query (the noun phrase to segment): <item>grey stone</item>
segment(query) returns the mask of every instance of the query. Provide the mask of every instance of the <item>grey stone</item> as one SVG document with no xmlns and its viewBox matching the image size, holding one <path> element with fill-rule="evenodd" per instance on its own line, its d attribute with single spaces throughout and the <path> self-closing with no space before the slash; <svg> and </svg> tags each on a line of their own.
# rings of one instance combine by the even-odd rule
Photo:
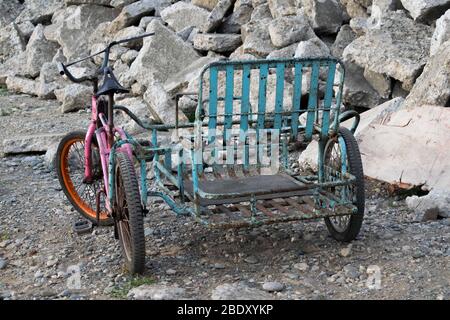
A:
<svg viewBox="0 0 450 320">
<path fill-rule="evenodd" d="M 406 205 L 418 215 L 425 216 L 435 210 L 436 215 L 445 218 L 450 218 L 450 196 L 446 190 L 433 189 L 428 195 L 422 197 L 414 196 L 408 197 L 406 200 Z"/>
<path fill-rule="evenodd" d="M 299 44 L 295 43 L 281 49 L 276 50 L 271 52 L 267 57 L 267 59 L 290 58 L 292 58 L 295 56 L 295 52 Z"/>
<path fill-rule="evenodd" d="M 5 269 L 7 264 L 5 259 L 1 258 L 0 259 L 0 270 Z"/>
<path fill-rule="evenodd" d="M 447 11 L 447 12 L 436 21 L 436 27 L 431 40 L 430 54 L 431 56 L 435 54 L 439 49 L 440 46 L 445 42 L 449 40 L 450 40 L 450 10 Z"/>
<path fill-rule="evenodd" d="M 295 58 L 312 58 L 325 57 L 330 56 L 330 50 L 327 45 L 322 42 L 317 36 L 313 38 L 306 41 L 301 41 L 298 45 L 295 54 Z"/>
<path fill-rule="evenodd" d="M 264 3 L 260 5 L 254 8 L 254 9 L 252 12 L 250 21 L 253 22 L 258 22 L 265 19 L 269 19 L 272 20 L 273 18 L 268 5 L 267 3 Z"/>
<path fill-rule="evenodd" d="M 343 23 L 343 9 L 341 5 L 338 0 L 323 0 L 319 1 L 315 0 L 301 0 L 302 8 L 307 16 L 310 18 L 311 25 L 316 33 L 323 34 L 330 34 L 337 33 L 339 29 Z"/>
<path fill-rule="evenodd" d="M 394 11 L 403 9 L 403 4 L 402 6 L 401 0 L 373 0 L 371 14 L 381 14 L 388 11 Z"/>
<path fill-rule="evenodd" d="M 121 60 L 125 63 L 129 65 L 135 60 L 139 53 L 139 51 L 133 50 L 129 50 L 122 54 L 121 56 Z"/>
<path fill-rule="evenodd" d="M 297 13 L 297 9 L 295 5 L 295 1 L 293 0 L 269 0 L 267 1 L 270 11 L 270 12 L 273 18 L 278 18 L 284 16 L 294 15 Z"/>
<path fill-rule="evenodd" d="M 346 276 L 352 279 L 356 279 L 359 278 L 360 274 L 359 269 L 356 267 L 352 265 L 347 265 L 345 266 L 344 266 L 343 270 Z"/>
<path fill-rule="evenodd" d="M 354 18 L 358 17 L 367 18 L 368 16 L 367 10 L 367 6 L 366 6 L 358 0 L 340 0 L 341 3 L 345 8 L 346 13 L 348 14 L 350 18 Z"/>
<path fill-rule="evenodd" d="M 264 282 L 262 286 L 263 290 L 270 292 L 276 292 L 283 291 L 285 287 L 285 285 L 279 282 L 273 281 L 269 281 L 271 282 Z"/>
<path fill-rule="evenodd" d="M 220 0 L 192 0 L 191 3 L 199 7 L 204 8 L 211 11 L 212 10 L 213 10 L 215 6 L 216 6 L 219 1 Z"/>
<path fill-rule="evenodd" d="M 73 83 L 64 87 L 65 88 L 55 90 L 55 95 L 58 101 L 61 102 L 61 112 L 65 113 L 67 112 L 74 111 L 85 108 L 89 104 L 92 93 L 92 88 L 86 85 Z"/>
<path fill-rule="evenodd" d="M 31 79 L 23 77 L 17 76 L 8 76 L 6 80 L 6 85 L 9 91 L 19 93 L 24 93 L 32 95 L 37 95 L 37 85 L 35 81 Z"/>
<path fill-rule="evenodd" d="M 64 4 L 62 0 L 25 0 L 24 4 L 25 8 L 24 9 L 15 20 L 18 23 L 28 21 L 32 22 L 34 24 L 42 23 L 46 23 L 50 21 L 54 13 L 59 9 L 63 8 Z"/>
<path fill-rule="evenodd" d="M 183 91 L 188 85 L 192 81 L 196 81 L 198 78 L 202 69 L 208 64 L 218 60 L 218 58 L 208 57 L 202 57 L 195 61 L 191 64 L 177 73 L 170 76 L 166 81 L 164 85 L 164 90 L 170 94 L 170 95 L 174 95 L 178 92 Z"/>
<path fill-rule="evenodd" d="M 222 24 L 217 30 L 221 33 L 239 33 L 242 26 L 250 21 L 253 10 L 253 8 L 250 1 L 247 0 L 243 1 L 236 1 L 234 8 L 233 13 L 225 19 L 225 20 Z"/>
<path fill-rule="evenodd" d="M 24 41 L 19 32 L 17 25 L 12 23 L 0 29 L 0 64 L 11 58 L 15 56 L 21 52 L 25 50 L 25 45 Z"/>
<path fill-rule="evenodd" d="M 144 95 L 144 99 L 149 106 L 149 108 L 152 118 L 159 122 L 167 124 L 175 124 L 175 105 L 174 101 L 170 95 L 165 91 L 163 84 L 157 81 L 147 84 L 147 89 Z M 180 110 L 178 115 L 180 122 L 185 122 L 188 120 Z"/>
<path fill-rule="evenodd" d="M 52 19 L 53 24 L 45 28 L 44 33 L 47 39 L 58 42 L 63 49 L 64 56 L 69 60 L 87 55 L 89 49 L 90 39 L 93 30 L 99 25 L 104 22 L 113 20 L 117 15 L 116 9 L 92 5 L 81 5 L 79 6 L 68 6 L 63 12 L 56 14 Z"/>
<path fill-rule="evenodd" d="M 264 58 L 273 51 L 277 49 L 272 43 L 270 37 L 268 24 L 270 23 L 270 19 L 265 19 L 257 22 L 252 21 L 243 26 L 245 36 L 243 44 L 243 49 L 244 53 L 251 54 L 258 57 Z"/>
<path fill-rule="evenodd" d="M 350 28 L 352 29 L 357 36 L 362 36 L 366 34 L 369 28 L 368 23 L 368 18 L 356 17 L 350 20 L 349 23 Z"/>
<path fill-rule="evenodd" d="M 430 59 L 426 65 L 421 76 L 417 80 L 409 95 L 406 100 L 405 105 L 412 108 L 427 105 L 443 106 L 450 107 L 450 86 L 448 85 L 450 82 L 450 57 L 448 53 L 450 52 L 450 40 L 440 46 L 438 51 Z"/>
<path fill-rule="evenodd" d="M 18 1 L 1 1 L 0 4 L 0 28 L 1 28 L 13 22 L 21 12 L 24 8 L 24 5 Z"/>
<path fill-rule="evenodd" d="M 144 29 L 145 30 L 150 22 L 155 19 L 161 19 L 156 17 L 150 16 L 144 16 L 146 17 L 142 17 L 140 21 L 138 26 Z"/>
<path fill-rule="evenodd" d="M 135 0 L 110 0 L 110 5 L 116 8 L 117 8 L 121 9 L 127 5 L 131 4 L 132 3 L 137 1 Z"/>
<path fill-rule="evenodd" d="M 368 69 L 364 69 L 364 76 L 367 81 L 372 87 L 374 89 L 377 91 L 381 98 L 388 99 L 390 96 L 392 92 L 392 79 L 388 76 L 374 72 Z"/>
<path fill-rule="evenodd" d="M 112 33 L 115 33 L 121 29 L 132 25 L 136 23 L 143 17 L 147 15 L 151 15 L 155 11 L 155 7 L 158 2 L 155 0 L 141 0 L 143 1 L 138 1 L 125 6 L 120 13 L 111 23 L 108 30 Z"/>
<path fill-rule="evenodd" d="M 44 27 L 39 24 L 34 30 L 26 47 L 27 60 L 26 61 L 26 74 L 34 78 L 38 76 L 43 64 L 52 60 L 59 46 L 56 43 L 48 41 L 44 36 Z"/>
<path fill-rule="evenodd" d="M 223 22 L 225 15 L 235 2 L 235 0 L 219 0 L 217 4 L 214 8 L 210 13 L 207 19 L 207 22 L 202 26 L 201 30 L 205 32 L 211 32 L 213 31 Z"/>
<path fill-rule="evenodd" d="M 6 84 L 6 81 L 9 76 L 21 75 L 25 75 L 26 74 L 25 70 L 26 64 L 25 66 L 24 61 L 27 59 L 25 51 L 21 51 L 21 52 L 5 61 L 3 64 L 0 64 L 0 84 Z"/>
<path fill-rule="evenodd" d="M 198 33 L 200 34 L 195 35 L 193 40 L 194 48 L 198 50 L 208 51 L 210 50 L 216 52 L 232 52 L 242 44 L 242 40 L 240 35 L 230 34 L 202 34 Z"/>
<path fill-rule="evenodd" d="M 377 91 L 371 86 L 364 76 L 364 69 L 350 62 L 346 62 L 346 78 L 344 83 L 343 96 L 343 101 L 344 105 L 348 106 L 359 107 L 371 108 L 376 106 L 380 104 L 381 98 Z"/>
<path fill-rule="evenodd" d="M 246 285 L 242 283 L 226 283 L 218 286 L 213 290 L 211 295 L 211 299 L 216 300 L 269 300 L 274 299 L 272 295 L 259 289 L 251 288 Z"/>
<path fill-rule="evenodd" d="M 149 108 L 148 104 L 140 97 L 133 97 L 131 98 L 127 98 L 117 101 L 117 104 L 125 106 L 132 112 L 140 119 L 144 121 L 150 121 L 151 119 Z M 124 129 L 128 132 L 134 134 L 144 130 L 140 128 L 134 120 L 130 120 L 124 125 Z"/>
<path fill-rule="evenodd" d="M 19 33 L 24 41 L 24 42 L 28 42 L 35 28 L 35 27 L 30 21 L 27 21 L 17 24 L 17 29 L 19 32 Z"/>
<path fill-rule="evenodd" d="M 440 17 L 446 10 L 450 8 L 450 0 L 401 0 L 403 7 L 408 10 L 411 15 L 415 20 L 429 22 L 434 20 Z"/>
<path fill-rule="evenodd" d="M 366 35 L 358 38 L 349 45 L 344 51 L 344 60 L 353 62 L 364 68 L 366 68 L 375 73 L 384 74 L 402 82 L 405 89 L 407 90 L 411 89 L 416 79 L 420 74 L 427 61 L 432 30 L 429 26 L 414 23 L 412 19 L 408 18 L 404 12 L 401 11 L 389 12 L 385 14 L 377 27 L 369 29 Z M 376 50 L 376 48 L 383 48 L 383 50 Z"/>
<path fill-rule="evenodd" d="M 185 298 L 185 290 L 177 286 L 173 286 L 154 284 L 156 285 L 142 285 L 138 287 L 132 289 L 128 292 L 127 297 L 138 300 L 177 300 Z"/>
<path fill-rule="evenodd" d="M 331 48 L 331 52 L 333 56 L 340 58 L 342 58 L 343 53 L 345 48 L 353 41 L 356 39 L 356 35 L 349 25 L 343 25 L 340 29 L 338 33 L 335 41 Z"/>
<path fill-rule="evenodd" d="M 155 32 L 155 35 L 144 39 L 144 44 L 137 57 L 131 65 L 130 70 L 130 76 L 136 81 L 144 85 L 154 80 L 165 82 L 169 76 L 178 72 L 185 68 L 185 67 L 199 58 L 199 56 L 191 46 L 186 43 L 173 32 L 166 27 L 158 20 L 153 20 L 147 28 L 147 32 Z"/>
<path fill-rule="evenodd" d="M 277 18 L 270 22 L 268 29 L 271 41 L 272 41 L 273 45 L 279 48 L 285 47 L 297 42 L 307 40 L 315 37 L 314 31 L 311 28 L 306 18 L 302 14 L 295 16 L 286 16 Z"/>
<path fill-rule="evenodd" d="M 173 29 L 177 32 L 187 27 L 193 26 L 199 28 L 204 25 L 207 21 L 210 12 L 205 9 L 196 6 L 190 3 L 180 1 L 161 11 L 161 19 L 165 22 Z"/>
<path fill-rule="evenodd" d="M 34 134 L 32 135 L 28 135 L 16 136 L 9 138 L 3 139 L 3 152 L 6 154 L 17 154 L 33 152 L 45 152 L 51 145 L 59 143 L 64 134 Z"/>
<path fill-rule="evenodd" d="M 127 38 L 138 36 L 144 33 L 144 31 L 142 28 L 135 26 L 131 26 L 123 29 L 117 32 L 114 37 L 114 40 L 119 41 L 117 40 L 129 39 Z M 122 43 L 121 46 L 123 46 L 131 49 L 135 49 L 139 50 L 142 47 L 143 39 Z M 120 55 L 125 52 L 124 51 L 119 54 L 120 57 Z M 117 56 L 114 60 L 118 60 Z M 121 47 L 117 47 L 115 48 L 119 48 Z"/>
</svg>

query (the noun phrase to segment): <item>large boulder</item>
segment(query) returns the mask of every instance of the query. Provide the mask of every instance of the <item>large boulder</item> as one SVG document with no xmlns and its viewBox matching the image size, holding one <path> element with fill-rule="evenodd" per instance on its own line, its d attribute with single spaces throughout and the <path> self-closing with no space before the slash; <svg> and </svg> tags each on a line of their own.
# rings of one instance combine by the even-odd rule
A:
<svg viewBox="0 0 450 320">
<path fill-rule="evenodd" d="M 187 44 L 172 31 L 166 27 L 158 20 L 154 20 L 147 26 L 147 32 L 154 32 L 156 35 L 144 39 L 144 44 L 137 57 L 131 65 L 130 70 L 130 76 L 136 81 L 144 85 L 146 85 L 153 80 L 156 80 L 164 83 L 170 75 L 177 73 L 199 58 L 199 56 L 191 45 Z"/>
<path fill-rule="evenodd" d="M 9 24 L 14 21 L 24 8 L 24 7 L 23 3 L 13 0 L 15 1 L 0 1 L 0 28 Z"/>
<path fill-rule="evenodd" d="M 450 10 L 448 10 L 445 14 L 436 21 L 436 27 L 434 32 L 432 38 L 431 42 L 430 55 L 434 55 L 439 49 L 440 46 L 445 42 L 449 40 L 450 40 Z"/>
<path fill-rule="evenodd" d="M 305 16 L 301 14 L 296 16 L 285 16 L 277 18 L 270 22 L 268 30 L 272 44 L 278 48 L 282 48 L 290 45 L 297 42 L 307 40 L 315 36 L 314 32 L 311 28 Z"/>
<path fill-rule="evenodd" d="M 320 34 L 332 34 L 337 33 L 343 22 L 344 18 L 343 12 L 343 8 L 338 0 L 301 0 L 302 6 L 305 13 L 310 19 L 311 25 L 316 32 Z"/>
<path fill-rule="evenodd" d="M 295 15 L 297 12 L 297 8 L 294 0 L 269 0 L 267 1 L 270 11 L 270 12 L 273 18 L 278 18 L 284 16 Z"/>
<path fill-rule="evenodd" d="M 111 22 L 109 29 L 110 33 L 114 33 L 124 28 L 132 25 L 140 21 L 141 18 L 145 16 L 150 15 L 154 12 L 156 7 L 158 3 L 157 0 L 145 0 L 141 1 L 137 1 L 125 6 L 118 16 Z"/>
<path fill-rule="evenodd" d="M 173 29 L 177 32 L 182 30 L 187 27 L 193 26 L 199 28 L 204 25 L 207 21 L 208 17 L 210 13 L 208 10 L 198 7 L 190 3 L 180 1 L 164 9 L 161 13 L 161 19 L 165 22 Z"/>
<path fill-rule="evenodd" d="M 239 33 L 242 26 L 250 21 L 253 10 L 252 2 L 249 0 L 236 1 L 233 10 L 233 14 L 229 15 L 218 29 L 219 33 Z"/>
<path fill-rule="evenodd" d="M 23 93 L 33 95 L 37 95 L 37 85 L 35 81 L 31 79 L 24 77 L 19 76 L 15 76 L 11 75 L 13 76 L 8 76 L 6 80 L 6 85 L 9 91 L 19 93 Z"/>
<path fill-rule="evenodd" d="M 409 90 L 411 89 L 415 81 L 422 71 L 424 66 L 427 62 L 432 32 L 431 27 L 415 22 L 411 19 L 402 11 L 387 12 L 379 22 L 375 25 L 367 30 L 366 34 L 358 38 L 345 48 L 343 55 L 345 60 L 355 63 L 361 67 L 366 68 L 375 73 L 384 74 L 402 82 L 404 89 Z"/>
<path fill-rule="evenodd" d="M 28 75 L 34 78 L 38 76 L 43 64 L 52 60 L 57 51 L 58 47 L 57 43 L 48 41 L 44 35 L 44 28 L 40 23 L 34 30 L 26 47 L 27 60 L 26 61 L 26 71 Z"/>
<path fill-rule="evenodd" d="M 54 15 L 52 19 L 53 24 L 45 28 L 44 33 L 47 39 L 51 41 L 55 41 L 59 43 L 63 50 L 64 56 L 69 60 L 89 54 L 89 40 L 90 36 L 98 25 L 104 22 L 113 20 L 118 15 L 117 9 L 94 5 L 81 5 L 79 6 L 70 6 Z"/>
<path fill-rule="evenodd" d="M 365 175 L 389 183 L 402 183 L 402 185 L 421 186 L 429 190 L 434 189 L 449 190 L 450 186 L 450 150 L 447 146 L 447 138 L 450 134 L 450 128 L 448 124 L 450 120 L 450 108 L 445 108 L 433 106 L 420 106 L 416 108 L 404 108 L 378 121 L 374 122 L 358 135 L 358 140 L 363 162 Z"/>
<path fill-rule="evenodd" d="M 204 32 L 211 32 L 218 28 L 219 26 L 223 21 L 225 17 L 225 15 L 231 8 L 234 4 L 236 0 L 219 0 L 217 4 L 210 13 L 205 24 L 201 27 Z"/>
<path fill-rule="evenodd" d="M 232 34 L 202 34 L 198 33 L 200 34 L 195 35 L 193 39 L 194 48 L 198 50 L 206 51 L 223 52 L 231 52 L 238 48 L 242 44 L 242 40 L 240 35 Z"/>
<path fill-rule="evenodd" d="M 356 35 L 355 33 L 349 25 L 343 25 L 339 31 L 338 33 L 335 41 L 331 48 L 331 52 L 333 56 L 340 58 L 342 58 L 343 53 L 345 48 L 352 42 L 356 39 Z"/>
<path fill-rule="evenodd" d="M 64 4 L 63 0 L 25 0 L 24 4 L 25 6 L 24 10 L 20 14 L 15 21 L 19 23 L 27 21 L 30 21 L 34 24 L 42 23 L 43 24 L 50 22 L 53 14 L 59 9 L 63 8 Z"/>
<path fill-rule="evenodd" d="M 17 56 L 21 52 L 25 50 L 25 44 L 23 39 L 18 29 L 16 24 L 12 23 L 0 29 L 0 63 L 2 63 L 10 58 Z"/>
<path fill-rule="evenodd" d="M 204 8 L 211 11 L 212 10 L 213 10 L 215 6 L 216 6 L 219 1 L 220 0 L 192 0 L 192 4 L 193 4 L 199 7 Z"/>
<path fill-rule="evenodd" d="M 354 18 L 359 17 L 366 18 L 368 17 L 367 8 L 367 4 L 365 3 L 361 3 L 364 1 L 356 0 L 340 0 L 341 3 L 344 7 L 346 12 L 350 18 Z"/>
<path fill-rule="evenodd" d="M 243 26 L 243 34 L 245 34 L 243 46 L 244 53 L 254 55 L 254 56 L 264 58 L 268 55 L 273 51 L 277 49 L 272 43 L 269 31 L 269 27 L 270 19 L 263 19 L 256 21 L 251 21 Z"/>
<path fill-rule="evenodd" d="M 411 15 L 415 20 L 422 21 L 428 21 L 426 22 L 432 21 L 440 17 L 446 10 L 450 8 L 450 0 L 401 0 L 403 7 L 408 10 Z"/>
<path fill-rule="evenodd" d="M 449 54 L 450 50 L 450 40 L 440 46 L 439 49 L 426 65 L 422 74 L 417 80 L 405 102 L 407 106 L 412 108 L 424 105 L 430 105 L 450 107 L 450 58 Z"/>
<path fill-rule="evenodd" d="M 65 113 L 82 109 L 90 105 L 91 98 L 92 92 L 92 88 L 83 84 L 74 84 L 76 83 L 65 86 L 65 87 L 61 89 L 55 90 L 55 94 L 58 101 L 61 102 L 61 112 Z"/>
<path fill-rule="evenodd" d="M 356 107 L 371 108 L 377 106 L 381 102 L 381 98 L 377 91 L 374 89 L 364 76 L 364 69 L 352 63 L 346 63 L 346 75 L 343 92 L 343 101 L 344 105 L 351 107 Z"/>
<path fill-rule="evenodd" d="M 326 57 L 330 56 L 330 50 L 326 44 L 319 38 L 315 36 L 305 41 L 302 41 L 299 43 L 295 52 L 295 58 L 317 58 Z"/>
<path fill-rule="evenodd" d="M 58 144 L 64 135 L 64 134 L 45 133 L 43 134 L 21 135 L 8 138 L 3 140 L 3 145 L 2 149 L 3 153 L 8 154 L 18 154 L 38 152 L 44 152 L 48 150 L 49 146 L 53 145 Z"/>
<path fill-rule="evenodd" d="M 167 92 L 164 88 L 163 84 L 158 81 L 154 81 L 147 84 L 147 89 L 144 95 L 144 99 L 149 106 L 149 108 L 152 118 L 159 122 L 167 124 L 175 124 L 175 102 L 171 96 Z M 178 116 L 179 122 L 187 122 L 187 118 L 180 110 Z"/>
</svg>

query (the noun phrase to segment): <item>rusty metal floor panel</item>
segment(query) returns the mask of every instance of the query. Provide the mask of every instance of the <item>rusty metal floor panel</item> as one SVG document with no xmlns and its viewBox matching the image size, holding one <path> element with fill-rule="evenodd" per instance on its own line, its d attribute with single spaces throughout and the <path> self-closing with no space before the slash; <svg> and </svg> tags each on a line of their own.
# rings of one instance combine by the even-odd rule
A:
<svg viewBox="0 0 450 320">
<path fill-rule="evenodd" d="M 279 174 L 275 175 L 267 175 L 249 176 L 230 179 L 223 179 L 210 181 L 208 180 L 199 180 L 199 188 L 204 192 L 212 194 L 223 195 L 233 198 L 239 197 L 239 193 L 276 194 L 297 191 L 295 190 L 303 189 L 304 184 L 285 174 Z M 192 195 L 192 181 L 187 179 L 184 182 L 185 190 Z"/>
</svg>

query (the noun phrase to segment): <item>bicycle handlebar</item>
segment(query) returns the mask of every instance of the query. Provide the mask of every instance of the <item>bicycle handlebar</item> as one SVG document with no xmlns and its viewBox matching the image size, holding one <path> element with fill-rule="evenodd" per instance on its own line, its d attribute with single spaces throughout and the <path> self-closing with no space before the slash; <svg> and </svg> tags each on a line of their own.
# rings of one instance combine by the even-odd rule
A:
<svg viewBox="0 0 450 320">
<path fill-rule="evenodd" d="M 150 36 L 154 35 L 154 33 L 146 33 L 141 35 L 133 37 L 112 42 L 108 44 L 106 48 L 94 54 L 66 64 L 66 65 L 60 62 L 56 64 L 60 75 L 66 75 L 70 81 L 76 83 L 80 83 L 86 81 L 93 80 L 97 79 L 97 75 L 102 74 L 104 70 L 108 67 L 110 50 L 113 46 L 124 43 L 141 39 Z M 67 68 L 73 65 L 91 58 L 100 54 L 105 52 L 104 59 L 102 65 L 95 73 L 95 74 L 78 78 L 72 75 Z"/>
</svg>

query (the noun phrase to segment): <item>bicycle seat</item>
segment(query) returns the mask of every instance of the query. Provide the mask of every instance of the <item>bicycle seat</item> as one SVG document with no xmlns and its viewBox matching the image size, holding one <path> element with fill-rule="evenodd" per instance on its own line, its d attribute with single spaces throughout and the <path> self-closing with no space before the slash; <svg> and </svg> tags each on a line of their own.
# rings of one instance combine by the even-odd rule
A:
<svg viewBox="0 0 450 320">
<path fill-rule="evenodd" d="M 120 84 L 114 75 L 111 68 L 107 67 L 104 71 L 104 78 L 103 83 L 97 92 L 96 95 L 98 97 L 102 95 L 107 95 L 111 93 L 128 93 L 129 91 Z"/>
</svg>

